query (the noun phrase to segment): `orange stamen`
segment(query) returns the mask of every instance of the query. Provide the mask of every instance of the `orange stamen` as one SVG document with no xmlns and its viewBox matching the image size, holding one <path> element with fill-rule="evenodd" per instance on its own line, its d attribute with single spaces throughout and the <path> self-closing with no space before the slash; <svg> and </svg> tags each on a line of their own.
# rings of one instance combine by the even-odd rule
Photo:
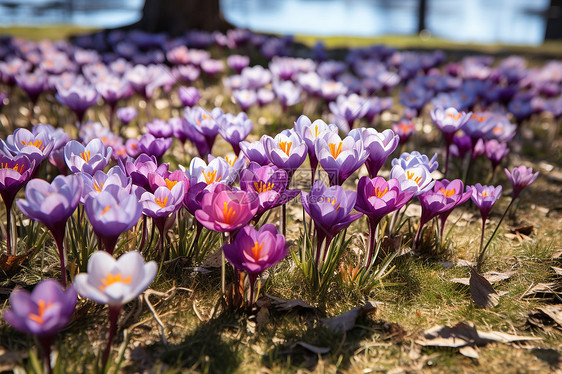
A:
<svg viewBox="0 0 562 374">
<path fill-rule="evenodd" d="M 231 160 L 229 156 L 225 157 L 226 161 L 228 162 L 231 167 L 234 167 L 234 163 L 235 163 L 238 157 L 236 156 L 234 156 Z"/>
<path fill-rule="evenodd" d="M 167 196 L 163 199 L 157 198 L 155 198 L 155 203 L 159 205 L 162 209 L 163 208 L 167 206 L 168 197 Z"/>
<path fill-rule="evenodd" d="M 103 285 L 100 285 L 99 288 L 102 292 L 106 288 L 115 283 L 119 282 L 123 283 L 130 284 L 132 278 L 133 277 L 129 276 L 128 277 L 123 279 L 121 273 L 118 273 L 114 275 L 110 273 L 108 273 L 106 278 L 102 279 L 101 281 Z"/>
<path fill-rule="evenodd" d="M 215 170 L 213 170 L 208 172 L 202 171 L 202 172 L 205 178 L 205 180 L 208 185 L 214 182 L 216 177 L 217 171 Z M 217 182 L 221 180 L 220 175 L 216 181 L 218 181 Z"/>
<path fill-rule="evenodd" d="M 26 142 L 22 140 L 21 143 L 24 145 L 29 145 L 34 146 L 39 149 L 42 149 L 42 142 L 41 140 L 37 140 L 34 142 L 31 141 L 27 142 Z"/>
<path fill-rule="evenodd" d="M 287 154 L 288 157 L 289 155 L 290 149 L 292 145 L 292 142 L 279 142 L 279 145 L 282 151 Z"/>
<path fill-rule="evenodd" d="M 170 190 L 180 181 L 173 181 L 166 178 L 165 180 L 167 188 Z"/>
<path fill-rule="evenodd" d="M 261 257 L 261 252 L 263 248 L 264 244 L 265 243 L 260 243 L 256 241 L 254 245 L 251 249 L 252 256 L 256 261 L 260 259 Z"/>
<path fill-rule="evenodd" d="M 375 196 L 379 198 L 382 198 L 388 191 L 388 187 L 386 187 L 383 191 L 380 187 L 376 187 L 375 190 Z"/>
<path fill-rule="evenodd" d="M 455 115 L 451 113 L 447 113 L 446 115 L 453 118 L 453 119 L 458 120 L 459 120 L 459 119 L 461 115 L 461 113 L 459 113 L 456 115 Z"/>
<path fill-rule="evenodd" d="M 260 182 L 254 182 L 254 187 L 256 191 L 256 192 L 261 193 L 265 192 L 270 191 L 273 189 L 274 185 L 273 183 L 267 183 L 267 184 L 262 181 L 258 181 Z"/>
<path fill-rule="evenodd" d="M 44 323 L 43 317 L 45 312 L 52 304 L 51 302 L 47 304 L 43 300 L 39 300 L 38 303 L 38 310 L 37 314 L 29 313 L 28 318 L 40 324 Z"/>
<path fill-rule="evenodd" d="M 445 197 L 450 197 L 456 193 L 454 192 L 456 192 L 454 188 L 450 190 L 441 188 L 439 191 L 444 194 Z"/>
<path fill-rule="evenodd" d="M 339 142 L 339 144 L 337 148 L 335 143 L 331 143 L 327 144 L 329 145 L 330 152 L 334 158 L 335 160 L 339 156 L 342 150 L 342 142 Z"/>
<path fill-rule="evenodd" d="M 228 224 L 231 224 L 235 215 L 236 215 L 236 211 L 234 211 L 232 207 L 228 207 L 228 203 L 226 202 L 224 202 L 223 208 L 223 212 L 224 222 Z"/>
<path fill-rule="evenodd" d="M 101 214 L 102 215 L 103 215 L 112 207 L 110 206 L 106 206 L 103 210 Z"/>
<path fill-rule="evenodd" d="M 90 151 L 85 151 L 81 153 L 80 152 L 80 157 L 83 158 L 86 162 L 90 162 L 89 161 L 91 157 Z"/>
</svg>

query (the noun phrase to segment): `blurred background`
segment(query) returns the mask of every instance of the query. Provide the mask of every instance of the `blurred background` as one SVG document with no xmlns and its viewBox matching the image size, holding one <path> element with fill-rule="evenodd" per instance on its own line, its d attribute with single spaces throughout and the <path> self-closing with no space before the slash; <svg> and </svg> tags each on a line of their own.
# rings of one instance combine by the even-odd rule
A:
<svg viewBox="0 0 562 374">
<path fill-rule="evenodd" d="M 558 17 L 556 22 L 560 24 L 560 1 L 554 0 L 350 0 L 220 0 L 220 8 L 226 20 L 237 26 L 257 31 L 287 34 L 306 34 L 324 36 L 338 35 L 351 36 L 412 35 L 424 30 L 424 36 L 433 36 L 463 43 L 494 43 L 528 45 L 538 45 L 544 41 L 548 17 Z M 112 28 L 133 23 L 141 18 L 144 0 L 0 0 L 0 22 L 3 26 L 18 25 L 25 26 L 46 24 L 69 24 L 89 27 Z"/>
</svg>

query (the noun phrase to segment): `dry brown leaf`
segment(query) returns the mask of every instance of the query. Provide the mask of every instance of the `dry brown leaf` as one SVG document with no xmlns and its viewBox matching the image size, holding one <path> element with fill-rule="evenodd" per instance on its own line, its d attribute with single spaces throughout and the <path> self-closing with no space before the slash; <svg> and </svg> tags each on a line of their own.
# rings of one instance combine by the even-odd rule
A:
<svg viewBox="0 0 562 374">
<path fill-rule="evenodd" d="M 473 268 L 471 268 L 471 275 L 469 283 L 470 290 L 471 296 L 473 300 L 476 304 L 485 308 L 495 307 L 499 302 L 499 296 L 490 283 L 481 275 Z"/>
<path fill-rule="evenodd" d="M 212 253 L 205 259 L 201 265 L 201 267 L 206 268 L 220 268 L 221 266 L 222 254 L 222 249 L 217 249 L 216 251 Z"/>
<path fill-rule="evenodd" d="M 562 268 L 551 266 L 551 270 L 552 268 L 556 274 L 562 276 Z"/>
<path fill-rule="evenodd" d="M 18 270 L 21 264 L 31 255 L 33 251 L 29 250 L 28 252 L 22 254 L 16 255 L 8 255 L 4 253 L 0 255 L 0 271 L 1 271 L 9 275 L 15 274 Z"/>
<path fill-rule="evenodd" d="M 551 319 L 561 327 L 562 327 L 562 305 L 549 305 L 551 306 L 547 306 L 536 308 L 536 310 L 541 312 L 547 316 Z"/>
<path fill-rule="evenodd" d="M 284 312 L 290 312 L 294 310 L 301 312 L 307 312 L 316 314 L 320 313 L 318 309 L 300 299 L 285 300 L 271 295 L 266 294 L 265 297 L 260 298 L 260 303 L 265 303 L 269 302 L 272 308 L 277 311 Z"/>
<path fill-rule="evenodd" d="M 562 284 L 558 283 L 539 283 L 533 287 L 522 295 L 522 297 L 527 298 L 538 298 L 555 299 L 559 300 L 562 296 Z"/>
<path fill-rule="evenodd" d="M 513 342 L 533 340 L 539 340 L 541 338 L 514 335 L 498 332 L 479 332 L 473 324 L 468 322 L 461 322 L 452 327 L 438 325 L 428 330 L 423 333 L 423 338 L 416 340 L 416 343 L 423 346 L 434 346 L 458 348 L 468 346 L 482 346 L 492 342 L 508 343 Z"/>
<path fill-rule="evenodd" d="M 340 333 L 351 330 L 355 325 L 357 318 L 361 316 L 372 312 L 376 310 L 376 307 L 372 303 L 368 302 L 365 305 L 355 308 L 347 312 L 335 317 L 331 318 L 325 318 L 320 321 L 332 331 L 332 332 L 336 333 Z"/>
<path fill-rule="evenodd" d="M 473 347 L 471 346 L 464 346 L 459 349 L 459 353 L 460 353 L 466 357 L 472 358 L 474 359 L 478 359 L 479 357 L 478 351 Z"/>
<path fill-rule="evenodd" d="M 492 271 L 481 275 L 486 278 L 486 280 L 492 284 L 506 280 L 516 273 L 515 271 L 500 272 L 496 272 Z M 455 283 L 459 283 L 468 286 L 470 285 L 470 278 L 453 278 L 449 280 Z"/>
</svg>

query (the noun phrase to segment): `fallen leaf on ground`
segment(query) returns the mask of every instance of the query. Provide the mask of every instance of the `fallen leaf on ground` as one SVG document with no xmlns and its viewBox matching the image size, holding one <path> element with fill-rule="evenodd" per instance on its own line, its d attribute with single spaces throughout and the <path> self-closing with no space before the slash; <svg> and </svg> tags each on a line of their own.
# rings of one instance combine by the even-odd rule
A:
<svg viewBox="0 0 562 374">
<path fill-rule="evenodd" d="M 301 347 L 313 353 L 318 354 L 325 354 L 329 352 L 331 348 L 327 347 L 320 347 L 316 346 L 303 342 L 296 342 L 290 347 L 294 349 L 298 347 Z"/>
<path fill-rule="evenodd" d="M 562 268 L 551 266 L 551 270 L 552 268 L 556 274 L 562 276 Z"/>
<path fill-rule="evenodd" d="M 560 301 L 562 296 L 562 284 L 558 283 L 539 283 L 533 287 L 522 295 L 523 298 L 532 298 L 555 299 Z"/>
<path fill-rule="evenodd" d="M 336 333 L 340 333 L 351 330 L 355 325 L 355 323 L 358 317 L 368 314 L 376 310 L 376 307 L 371 303 L 369 302 L 364 305 L 353 309 L 336 317 L 330 318 L 325 318 L 320 321 L 332 331 L 332 332 Z"/>
<path fill-rule="evenodd" d="M 490 283 L 486 278 L 481 275 L 473 268 L 471 268 L 471 275 L 469 283 L 470 290 L 471 296 L 473 300 L 476 304 L 485 308 L 495 307 L 499 302 L 499 296 Z"/>
<path fill-rule="evenodd" d="M 478 359 L 479 357 L 478 351 L 473 347 L 471 346 L 464 346 L 459 349 L 459 353 L 460 353 L 466 357 L 472 358 L 474 359 Z"/>
<path fill-rule="evenodd" d="M 482 274 L 486 279 L 486 280 L 492 284 L 506 280 L 516 273 L 515 271 L 499 272 L 495 272 L 493 271 Z M 469 286 L 470 284 L 470 278 L 454 278 L 450 279 L 451 282 L 463 284 Z"/>
<path fill-rule="evenodd" d="M 522 341 L 537 340 L 541 338 L 513 335 L 500 332 L 479 332 L 473 323 L 466 322 L 461 322 L 452 327 L 439 325 L 425 331 L 422 338 L 416 340 L 416 343 L 423 346 L 433 346 L 459 348 L 469 346 L 473 347 L 486 345 L 491 342 L 497 342 L 506 343 Z"/>
<path fill-rule="evenodd" d="M 221 267 L 222 251 L 222 249 L 218 249 L 210 255 L 205 259 L 201 265 L 201 267 L 206 268 L 217 268 Z"/>
<path fill-rule="evenodd" d="M 529 324 L 539 327 L 543 327 L 548 326 L 553 324 L 557 324 L 559 328 L 562 328 L 562 305 L 550 305 L 533 309 L 529 314 L 528 321 Z"/>
<path fill-rule="evenodd" d="M 5 273 L 9 275 L 15 274 L 18 270 L 21 264 L 32 254 L 32 249 L 27 252 L 22 254 L 16 255 L 8 255 L 4 253 L 0 255 L 0 270 Z"/>
<path fill-rule="evenodd" d="M 305 312 L 319 314 L 320 312 L 318 309 L 300 299 L 285 300 L 271 295 L 266 294 L 265 296 L 260 298 L 255 304 L 260 307 L 265 306 L 271 306 L 275 310 L 281 312 L 287 312 L 296 311 L 300 313 Z"/>
</svg>

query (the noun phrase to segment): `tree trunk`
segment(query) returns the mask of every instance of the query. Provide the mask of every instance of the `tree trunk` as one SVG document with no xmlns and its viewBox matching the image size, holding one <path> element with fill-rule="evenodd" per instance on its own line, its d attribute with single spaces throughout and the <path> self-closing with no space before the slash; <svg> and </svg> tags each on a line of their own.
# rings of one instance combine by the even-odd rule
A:
<svg viewBox="0 0 562 374">
<path fill-rule="evenodd" d="M 145 0 L 141 20 L 134 24 L 126 28 L 131 29 L 138 29 L 154 33 L 162 32 L 175 36 L 183 34 L 188 30 L 220 31 L 224 31 L 233 27 L 233 25 L 226 21 L 220 11 L 220 0 Z"/>
<path fill-rule="evenodd" d="M 562 0 L 550 0 L 550 6 L 546 12 L 546 21 L 545 40 L 558 40 L 562 39 Z"/>
</svg>

